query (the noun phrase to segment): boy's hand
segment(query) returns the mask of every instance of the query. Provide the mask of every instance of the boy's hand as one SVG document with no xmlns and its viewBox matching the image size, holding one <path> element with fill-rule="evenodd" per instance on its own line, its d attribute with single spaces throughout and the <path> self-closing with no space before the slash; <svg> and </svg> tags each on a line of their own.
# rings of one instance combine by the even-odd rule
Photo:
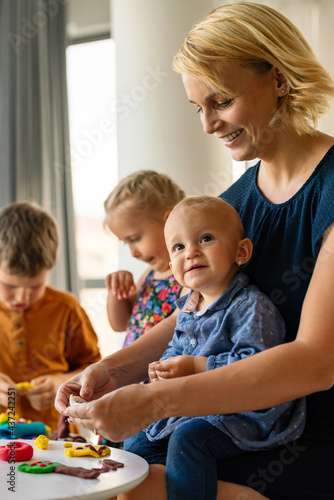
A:
<svg viewBox="0 0 334 500">
<path fill-rule="evenodd" d="M 172 357 L 162 361 L 158 361 L 150 364 L 148 371 L 149 377 L 152 382 L 156 380 L 180 377 L 190 375 L 204 371 L 206 371 L 207 357 L 202 357 L 186 355 L 181 355 L 179 356 Z"/>
<path fill-rule="evenodd" d="M 8 408 L 8 389 L 10 388 L 12 389 L 16 387 L 16 383 L 7 375 L 1 372 L 0 373 L 0 405 L 6 407 L 4 408 Z"/>
<path fill-rule="evenodd" d="M 136 287 L 134 282 L 132 273 L 128 271 L 123 271 L 121 270 L 107 275 L 105 279 L 105 284 L 107 289 L 115 296 L 120 300 L 128 298 L 130 292 L 136 292 Z"/>
<path fill-rule="evenodd" d="M 26 391 L 25 391 L 24 395 L 29 401 L 31 405 L 35 410 L 39 411 L 50 408 L 54 405 L 54 402 L 57 390 L 54 377 L 49 375 L 45 375 L 34 378 L 30 381 L 35 387 Z"/>
</svg>

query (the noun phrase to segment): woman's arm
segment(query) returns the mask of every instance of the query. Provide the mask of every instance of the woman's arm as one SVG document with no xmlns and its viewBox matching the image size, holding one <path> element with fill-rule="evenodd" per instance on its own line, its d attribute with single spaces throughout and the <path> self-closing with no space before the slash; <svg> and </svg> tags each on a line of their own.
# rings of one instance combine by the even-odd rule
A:
<svg viewBox="0 0 334 500">
<path fill-rule="evenodd" d="M 78 395 L 86 399 L 95 399 L 115 389 L 131 383 L 138 382 L 147 378 L 149 363 L 161 357 L 173 335 L 174 329 L 176 324 L 177 310 L 175 310 L 173 314 L 160 322 L 130 345 L 125 348 L 120 350 L 98 362 L 90 366 L 78 375 L 68 380 L 59 388 L 56 399 L 55 405 L 59 412 L 63 412 L 68 405 L 69 397 L 71 393 Z"/>
<path fill-rule="evenodd" d="M 242 412 L 267 408 L 315 392 L 328 389 L 333 385 L 334 377 L 334 251 L 334 232 L 333 227 L 326 232 L 308 291 L 303 306 L 298 334 L 295 341 L 277 346 L 227 366 L 206 372 L 185 377 L 160 381 L 156 383 L 137 386 L 131 385 L 114 392 L 97 401 L 97 405 L 87 412 L 85 424 L 80 420 L 74 419 L 75 423 L 81 423 L 89 428 L 98 428 L 102 430 L 101 434 L 115 441 L 119 441 L 141 430 L 156 420 L 172 416 L 196 416 L 223 413 Z M 75 417 L 79 415 L 76 406 L 70 414 Z"/>
</svg>

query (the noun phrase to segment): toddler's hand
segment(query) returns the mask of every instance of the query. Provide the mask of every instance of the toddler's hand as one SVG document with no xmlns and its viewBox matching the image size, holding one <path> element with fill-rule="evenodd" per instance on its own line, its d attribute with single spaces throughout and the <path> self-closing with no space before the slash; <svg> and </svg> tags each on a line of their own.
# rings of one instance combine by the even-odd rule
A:
<svg viewBox="0 0 334 500">
<path fill-rule="evenodd" d="M 106 288 L 115 296 L 120 300 L 128 298 L 130 292 L 135 292 L 136 288 L 133 278 L 133 274 L 128 271 L 121 270 L 110 274 L 106 276 L 105 282 Z"/>
<path fill-rule="evenodd" d="M 148 371 L 149 377 L 152 382 L 162 379 L 175 378 L 183 376 L 191 375 L 195 373 L 195 357 L 188 355 L 181 355 L 166 359 L 166 360 L 150 363 Z"/>
</svg>

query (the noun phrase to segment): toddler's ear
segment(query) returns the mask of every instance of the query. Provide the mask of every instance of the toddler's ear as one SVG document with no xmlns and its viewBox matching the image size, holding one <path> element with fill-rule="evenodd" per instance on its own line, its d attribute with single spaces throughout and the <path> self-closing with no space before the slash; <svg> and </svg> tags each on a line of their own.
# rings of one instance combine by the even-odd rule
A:
<svg viewBox="0 0 334 500">
<path fill-rule="evenodd" d="M 235 261 L 238 265 L 242 265 L 249 261 L 251 257 L 252 253 L 253 247 L 252 241 L 248 238 L 241 239 L 238 245 L 238 249 Z"/>
</svg>

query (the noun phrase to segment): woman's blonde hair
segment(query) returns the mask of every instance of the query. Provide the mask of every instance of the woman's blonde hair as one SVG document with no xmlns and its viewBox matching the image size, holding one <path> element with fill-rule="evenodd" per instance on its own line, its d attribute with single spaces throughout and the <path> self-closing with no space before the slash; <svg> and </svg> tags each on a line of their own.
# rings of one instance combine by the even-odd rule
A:
<svg viewBox="0 0 334 500">
<path fill-rule="evenodd" d="M 105 212 L 108 216 L 111 212 L 119 209 L 134 212 L 134 213 L 141 212 L 150 218 L 160 219 L 166 211 L 170 210 L 180 201 L 185 197 L 185 193 L 169 176 L 150 170 L 141 170 L 133 173 L 122 179 L 109 195 L 104 203 Z"/>
<path fill-rule="evenodd" d="M 332 77 L 320 64 L 309 45 L 297 27 L 281 14 L 270 7 L 254 3 L 241 3 L 224 5 L 212 11 L 207 18 L 193 27 L 173 60 L 173 69 L 179 73 L 186 74 L 204 82 L 215 90 L 226 93 L 231 92 L 221 80 L 218 63 L 225 61 L 232 62 L 242 67 L 254 69 L 260 73 L 275 67 L 284 75 L 289 86 L 289 93 L 281 98 L 281 106 L 274 120 L 295 128 L 299 134 L 314 132 L 319 117 L 327 111 L 334 94 L 334 82 Z"/>
</svg>

